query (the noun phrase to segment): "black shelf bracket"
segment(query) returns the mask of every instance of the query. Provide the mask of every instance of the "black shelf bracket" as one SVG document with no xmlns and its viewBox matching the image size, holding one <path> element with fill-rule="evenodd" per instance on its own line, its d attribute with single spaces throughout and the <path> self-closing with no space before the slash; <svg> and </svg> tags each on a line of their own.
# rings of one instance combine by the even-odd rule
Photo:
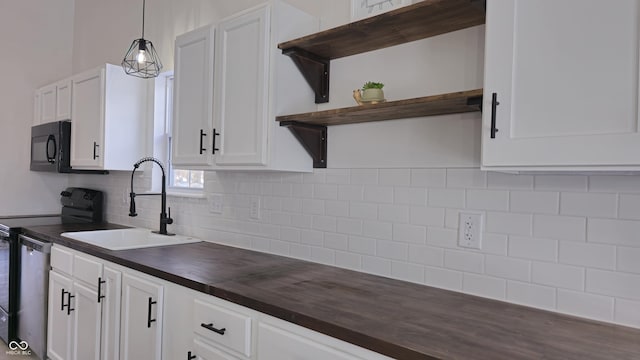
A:
<svg viewBox="0 0 640 360">
<path fill-rule="evenodd" d="M 294 62 L 312 89 L 315 93 L 315 103 L 328 103 L 329 98 L 330 60 L 316 55 L 310 52 L 294 47 L 295 48 L 284 49 L 282 50 L 283 54 L 289 56 Z"/>
<path fill-rule="evenodd" d="M 303 146 L 312 158 L 314 168 L 327 168 L 327 126 L 307 124 L 294 121 L 281 121 L 280 125 L 288 128 Z"/>
<path fill-rule="evenodd" d="M 470 106 L 478 106 L 478 107 L 481 113 L 483 109 L 482 107 L 483 103 L 483 96 L 476 96 L 472 97 L 469 97 L 467 100 L 467 105 Z"/>
</svg>

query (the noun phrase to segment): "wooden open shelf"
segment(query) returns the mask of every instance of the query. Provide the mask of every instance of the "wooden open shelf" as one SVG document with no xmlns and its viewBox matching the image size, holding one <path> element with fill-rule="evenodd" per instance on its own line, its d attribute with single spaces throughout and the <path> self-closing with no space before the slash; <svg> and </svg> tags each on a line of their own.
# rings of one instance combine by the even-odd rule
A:
<svg viewBox="0 0 640 360">
<path fill-rule="evenodd" d="M 276 121 L 283 122 L 294 122 L 315 125 L 326 126 L 359 123 L 407 118 L 439 115 L 481 111 L 483 89 L 472 90 L 403 100 L 386 102 L 373 105 L 369 104 L 365 105 L 314 112 L 281 116 L 276 117 Z"/>
<path fill-rule="evenodd" d="M 300 49 L 322 58 L 330 60 L 414 41 L 486 23 L 485 22 L 485 1 L 475 0 L 423 0 L 423 1 L 369 18 L 279 44 L 278 47 L 284 51 L 292 49 Z"/>
</svg>

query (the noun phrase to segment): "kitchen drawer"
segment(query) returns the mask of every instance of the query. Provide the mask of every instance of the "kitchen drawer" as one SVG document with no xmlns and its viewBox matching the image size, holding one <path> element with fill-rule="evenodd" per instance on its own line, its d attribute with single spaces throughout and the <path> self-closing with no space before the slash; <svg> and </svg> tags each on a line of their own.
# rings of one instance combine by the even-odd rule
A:
<svg viewBox="0 0 640 360">
<path fill-rule="evenodd" d="M 239 360 L 239 359 L 228 354 L 213 347 L 197 338 L 193 342 L 193 346 L 195 354 L 198 360 L 202 359 L 203 360 Z"/>
<path fill-rule="evenodd" d="M 95 289 L 98 285 L 98 281 L 102 276 L 102 263 L 93 258 L 87 256 L 79 255 L 75 255 L 73 262 L 74 276 L 77 279 L 83 281 Z"/>
<path fill-rule="evenodd" d="M 210 341 L 214 342 L 248 357 L 251 357 L 251 327 L 252 321 L 251 317 L 219 306 L 196 299 L 194 305 L 193 329 L 195 333 Z M 205 327 L 207 325 L 221 331 L 219 333 Z"/>
<path fill-rule="evenodd" d="M 51 251 L 51 257 L 50 259 L 51 263 L 51 267 L 57 271 L 72 276 L 73 274 L 73 267 L 74 263 L 73 258 L 74 256 L 72 252 L 66 249 L 62 249 L 60 246 L 53 245 Z"/>
</svg>

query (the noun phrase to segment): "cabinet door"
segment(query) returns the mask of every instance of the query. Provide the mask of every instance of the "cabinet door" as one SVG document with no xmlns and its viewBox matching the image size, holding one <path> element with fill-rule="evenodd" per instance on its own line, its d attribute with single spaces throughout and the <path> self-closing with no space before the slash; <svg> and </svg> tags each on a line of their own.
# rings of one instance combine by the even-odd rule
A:
<svg viewBox="0 0 640 360">
<path fill-rule="evenodd" d="M 72 85 L 71 80 L 66 80 L 58 83 L 56 87 L 56 120 L 58 121 L 67 120 L 71 119 L 71 100 L 72 94 L 71 87 Z"/>
<path fill-rule="evenodd" d="M 638 131 L 639 0 L 606 1 L 602 0 L 488 0 L 486 28 L 482 164 L 487 167 L 539 167 L 553 169 L 574 168 L 595 169 L 600 166 L 622 169 L 639 165 L 640 135 Z M 497 132 L 494 139 L 490 136 L 493 92 L 498 96 L 495 114 Z"/>
<path fill-rule="evenodd" d="M 75 313 L 73 317 L 73 338 L 72 342 L 73 354 L 73 359 L 78 360 L 100 360 L 101 326 L 102 305 L 98 301 L 98 292 L 76 281 L 74 284 L 74 297 L 71 302 L 72 310 Z"/>
<path fill-rule="evenodd" d="M 72 317 L 68 313 L 67 307 L 64 305 L 68 304 L 69 298 L 68 294 L 72 291 L 73 283 L 71 279 L 56 272 L 51 269 L 49 279 L 48 315 L 47 332 L 47 356 L 53 360 L 66 360 L 71 359 Z"/>
<path fill-rule="evenodd" d="M 104 128 L 104 69 L 98 69 L 89 71 L 75 76 L 72 80 L 72 87 L 73 91 L 72 100 L 72 111 L 73 117 L 72 121 L 71 144 L 71 163 L 72 167 L 88 168 L 101 168 L 103 164 L 102 158 L 103 150 Z"/>
<path fill-rule="evenodd" d="M 34 93 L 33 120 L 33 126 L 41 124 L 41 95 L 39 90 L 36 90 L 35 95 Z"/>
<path fill-rule="evenodd" d="M 152 282 L 124 272 L 122 280 L 122 303 L 121 326 L 121 360 L 160 360 L 161 356 L 163 287 Z"/>
<path fill-rule="evenodd" d="M 270 37 L 270 7 L 266 6 L 257 10 L 223 22 L 218 27 L 216 46 L 217 59 L 214 95 L 216 131 L 220 134 L 216 140 L 216 144 L 219 149 L 215 154 L 216 165 L 266 165 L 267 157 L 267 122 L 274 119 L 268 119 L 268 82 L 270 63 L 269 50 L 268 46 Z"/>
<path fill-rule="evenodd" d="M 41 107 L 40 112 L 40 123 L 44 123 L 56 121 L 56 85 L 52 84 L 42 88 L 40 91 L 40 96 L 41 98 L 40 103 Z"/>
<path fill-rule="evenodd" d="M 214 30 L 213 26 L 207 26 L 182 35 L 176 38 L 175 47 L 174 93 L 172 128 L 172 165 L 186 167 L 193 165 L 200 166 L 207 166 L 212 164 L 213 155 L 212 142 L 213 123 L 212 104 L 213 100 Z"/>
<path fill-rule="evenodd" d="M 113 269 L 105 264 L 103 271 L 102 283 L 100 293 L 105 297 L 101 299 L 103 312 L 102 319 L 102 360 L 119 360 L 120 337 L 120 309 L 122 274 L 118 271 Z"/>
</svg>

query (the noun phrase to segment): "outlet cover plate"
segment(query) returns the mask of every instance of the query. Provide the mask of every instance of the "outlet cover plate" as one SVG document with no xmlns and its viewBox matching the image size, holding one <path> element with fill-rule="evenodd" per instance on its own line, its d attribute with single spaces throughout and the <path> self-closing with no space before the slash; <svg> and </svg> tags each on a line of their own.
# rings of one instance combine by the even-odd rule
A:
<svg viewBox="0 0 640 360">
<path fill-rule="evenodd" d="M 483 213 L 465 212 L 459 212 L 459 229 L 458 246 L 466 248 L 481 249 L 482 245 L 483 223 Z"/>
<path fill-rule="evenodd" d="M 209 198 L 209 210 L 211 213 L 222 214 L 223 210 L 224 202 L 224 195 L 220 194 L 211 194 Z"/>
<path fill-rule="evenodd" d="M 251 219 L 260 220 L 260 197 L 258 196 L 251 196 L 250 201 L 250 217 Z"/>
</svg>

